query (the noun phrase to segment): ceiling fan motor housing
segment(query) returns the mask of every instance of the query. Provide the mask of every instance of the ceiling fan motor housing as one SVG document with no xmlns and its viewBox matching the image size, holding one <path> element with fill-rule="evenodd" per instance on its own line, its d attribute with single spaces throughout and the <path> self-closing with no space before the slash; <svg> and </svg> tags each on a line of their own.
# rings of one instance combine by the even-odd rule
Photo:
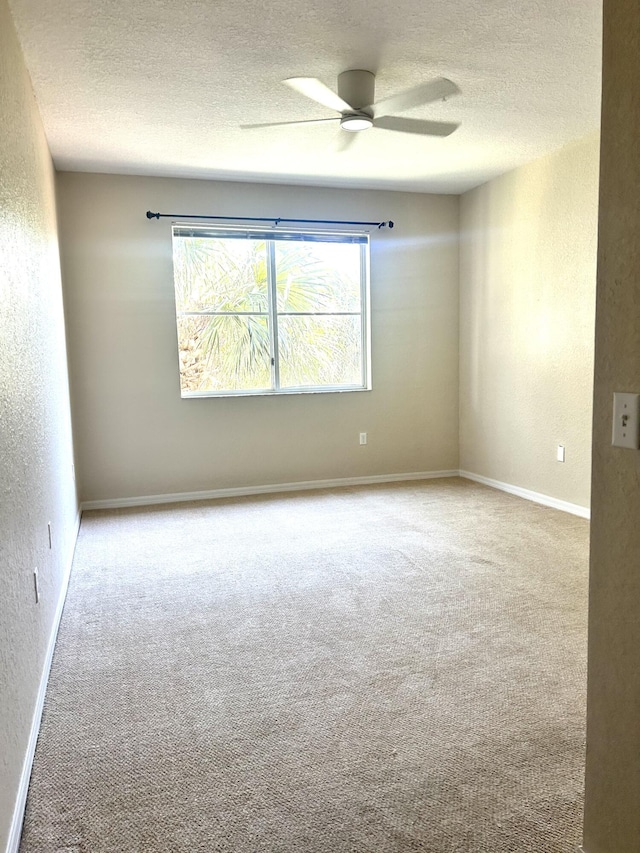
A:
<svg viewBox="0 0 640 853">
<path fill-rule="evenodd" d="M 372 116 L 371 111 L 363 109 L 370 107 L 375 101 L 375 77 L 373 73 L 363 70 L 348 70 L 338 75 L 338 93 L 340 97 L 356 111 L 362 111 Z"/>
</svg>

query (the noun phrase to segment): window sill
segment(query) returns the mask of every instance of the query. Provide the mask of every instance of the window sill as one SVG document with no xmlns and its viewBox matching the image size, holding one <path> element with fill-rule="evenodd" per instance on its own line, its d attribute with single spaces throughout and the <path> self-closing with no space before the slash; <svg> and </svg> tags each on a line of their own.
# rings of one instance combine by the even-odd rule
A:
<svg viewBox="0 0 640 853">
<path fill-rule="evenodd" d="M 300 388 L 272 390 L 240 391 L 216 392 L 193 392 L 181 393 L 181 399 L 194 399 L 252 397 L 274 397 L 298 395 L 319 394 L 338 394 L 358 392 L 367 392 L 372 390 L 372 387 L 354 386 L 355 387 L 325 388 Z"/>
</svg>

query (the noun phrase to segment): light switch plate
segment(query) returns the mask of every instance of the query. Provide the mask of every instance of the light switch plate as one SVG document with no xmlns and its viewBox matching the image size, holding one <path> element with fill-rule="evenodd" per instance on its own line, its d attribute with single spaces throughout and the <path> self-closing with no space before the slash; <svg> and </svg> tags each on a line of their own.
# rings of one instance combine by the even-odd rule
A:
<svg viewBox="0 0 640 853">
<path fill-rule="evenodd" d="M 613 446 L 622 447 L 636 450 L 640 448 L 640 395 L 631 393 L 616 393 L 614 395 L 612 442 Z"/>
</svg>

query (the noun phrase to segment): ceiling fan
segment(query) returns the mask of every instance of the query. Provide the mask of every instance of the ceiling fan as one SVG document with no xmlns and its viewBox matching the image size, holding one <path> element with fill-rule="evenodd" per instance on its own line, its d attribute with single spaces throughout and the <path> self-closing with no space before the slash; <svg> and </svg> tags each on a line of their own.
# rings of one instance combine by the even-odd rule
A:
<svg viewBox="0 0 640 853">
<path fill-rule="evenodd" d="M 448 136 L 459 127 L 459 123 L 403 118 L 392 114 L 447 98 L 460 92 L 456 84 L 445 78 L 437 78 L 375 103 L 375 74 L 365 70 L 346 70 L 338 76 L 338 95 L 317 78 L 296 77 L 283 80 L 285 84 L 314 101 L 339 113 L 336 117 L 329 118 L 242 125 L 242 129 L 250 129 L 294 125 L 327 123 L 339 121 L 341 129 L 351 132 L 359 132 L 373 127 L 379 129 L 431 136 Z"/>
</svg>

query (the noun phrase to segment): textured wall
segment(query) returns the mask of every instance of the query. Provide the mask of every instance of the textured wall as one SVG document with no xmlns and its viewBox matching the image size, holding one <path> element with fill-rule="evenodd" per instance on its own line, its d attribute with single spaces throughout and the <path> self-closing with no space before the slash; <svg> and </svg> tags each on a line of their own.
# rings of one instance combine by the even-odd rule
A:
<svg viewBox="0 0 640 853">
<path fill-rule="evenodd" d="M 591 417 L 596 260 L 598 172 L 598 140 L 596 135 L 524 166 L 464 195 L 461 200 L 460 322 L 460 467 L 465 470 L 583 506 L 589 506 L 590 484 Z M 566 463 L 556 462 L 557 444 L 566 445 Z"/>
<path fill-rule="evenodd" d="M 0 0 L 0 283 L 0 825 L 0 849 L 4 851 L 31 725 L 34 705 L 62 578 L 72 549 L 77 508 L 72 473 L 71 435 L 52 165 L 30 85 L 5 0 Z M 40 569 L 41 604 L 34 604 L 33 567 Z M 47 521 L 53 524 L 53 550 L 48 549 Z"/>
<path fill-rule="evenodd" d="M 61 242 L 68 314 L 70 367 L 81 497 L 87 500 L 341 477 L 458 468 L 457 428 L 458 198 L 387 192 L 335 190 L 65 173 L 59 179 Z M 174 212 L 368 220 L 392 218 L 397 228 L 373 233 L 371 259 L 373 392 L 211 399 L 180 399 L 172 272 L 170 220 L 148 221 L 144 215 L 147 209 Z M 360 430 L 370 433 L 366 448 L 357 444 Z"/>
<path fill-rule="evenodd" d="M 640 19 L 636 0 L 605 0 L 604 67 L 594 411 L 593 485 L 591 557 L 587 758 L 585 821 L 585 850 L 589 853 L 636 853 L 640 848 L 640 452 L 611 447 L 612 392 L 618 391 L 640 392 L 640 147 Z"/>
</svg>

